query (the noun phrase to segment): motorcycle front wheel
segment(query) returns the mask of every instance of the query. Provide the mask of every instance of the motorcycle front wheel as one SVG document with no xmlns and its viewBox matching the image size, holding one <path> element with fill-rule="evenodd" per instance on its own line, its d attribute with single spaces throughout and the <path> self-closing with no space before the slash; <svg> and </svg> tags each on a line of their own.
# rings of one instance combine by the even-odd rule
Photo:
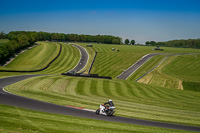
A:
<svg viewBox="0 0 200 133">
<path fill-rule="evenodd" d="M 95 113 L 98 115 L 99 115 L 100 111 L 100 109 L 97 109 Z"/>
</svg>

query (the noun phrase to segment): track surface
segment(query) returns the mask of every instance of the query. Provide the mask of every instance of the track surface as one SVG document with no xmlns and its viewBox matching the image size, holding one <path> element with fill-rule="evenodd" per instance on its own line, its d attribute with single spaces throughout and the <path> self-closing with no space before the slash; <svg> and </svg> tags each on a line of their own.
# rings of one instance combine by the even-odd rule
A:
<svg viewBox="0 0 200 133">
<path fill-rule="evenodd" d="M 81 54 L 81 58 L 79 62 L 76 67 L 69 71 L 71 71 L 78 72 L 83 69 L 86 65 L 89 58 L 89 56 L 86 50 L 82 47 L 78 45 L 72 44 L 74 46 L 78 48 Z"/>
<path fill-rule="evenodd" d="M 155 53 L 151 53 L 153 54 L 148 54 L 144 56 L 134 64 L 130 67 L 127 69 L 122 73 L 118 76 L 116 77 L 119 79 L 124 79 L 125 80 L 126 79 L 139 68 L 150 59 L 154 56 L 159 54 Z"/>
<path fill-rule="evenodd" d="M 86 118 L 109 121 L 116 122 L 132 124 L 158 127 L 176 129 L 192 131 L 200 131 L 200 127 L 196 127 L 183 125 L 174 124 L 158 122 L 145 120 L 121 117 L 117 116 L 109 117 L 100 115 L 96 115 L 94 112 L 82 110 L 74 108 L 58 105 L 40 101 L 28 98 L 15 95 L 10 93 L 3 90 L 3 87 L 20 81 L 29 78 L 37 76 L 41 76 L 39 75 L 23 75 L 21 76 L 9 77 L 0 79 L 0 103 L 3 104 L 19 107 L 34 110 L 51 113 L 61 114 L 64 115 L 68 115 Z M 79 71 L 85 66 L 84 63 L 86 64 L 88 59 L 88 54 L 83 52 L 82 55 L 81 59 L 77 66 L 73 70 Z M 82 52 L 82 50 L 79 51 Z"/>
</svg>

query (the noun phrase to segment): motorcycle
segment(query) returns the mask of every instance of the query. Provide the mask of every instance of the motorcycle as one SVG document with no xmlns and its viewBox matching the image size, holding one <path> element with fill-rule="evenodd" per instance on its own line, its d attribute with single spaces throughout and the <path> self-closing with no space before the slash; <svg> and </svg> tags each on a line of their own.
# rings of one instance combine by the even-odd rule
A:
<svg viewBox="0 0 200 133">
<path fill-rule="evenodd" d="M 111 116 L 115 113 L 114 109 L 117 107 L 111 106 L 107 106 L 103 104 L 102 105 L 101 103 L 100 108 L 97 109 L 95 113 L 98 115 L 100 114 L 103 115 Z"/>
</svg>

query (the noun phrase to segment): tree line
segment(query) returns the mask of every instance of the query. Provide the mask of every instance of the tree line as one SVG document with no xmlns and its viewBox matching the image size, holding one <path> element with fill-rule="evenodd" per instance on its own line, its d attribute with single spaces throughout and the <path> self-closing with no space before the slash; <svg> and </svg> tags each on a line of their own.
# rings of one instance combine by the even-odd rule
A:
<svg viewBox="0 0 200 133">
<path fill-rule="evenodd" d="M 7 34 L 3 33 L 5 32 L 0 32 L 0 39 L 9 39 L 9 41 L 7 43 L 3 44 L 0 45 L 0 64 L 5 64 L 3 63 L 17 52 L 22 49 L 32 45 L 36 42 L 39 41 L 51 41 L 76 42 L 93 42 L 97 43 L 116 44 L 122 44 L 122 39 L 119 37 L 108 35 L 83 35 L 73 34 L 55 33 L 42 32 L 28 31 L 12 31 Z"/>
<path fill-rule="evenodd" d="M 190 48 L 200 48 L 200 38 L 198 39 L 189 39 L 185 40 L 187 39 L 183 40 L 185 39 L 177 40 L 171 40 L 166 42 L 162 42 L 148 41 L 145 43 L 147 46 L 158 46 L 171 47 L 175 47 Z"/>
</svg>

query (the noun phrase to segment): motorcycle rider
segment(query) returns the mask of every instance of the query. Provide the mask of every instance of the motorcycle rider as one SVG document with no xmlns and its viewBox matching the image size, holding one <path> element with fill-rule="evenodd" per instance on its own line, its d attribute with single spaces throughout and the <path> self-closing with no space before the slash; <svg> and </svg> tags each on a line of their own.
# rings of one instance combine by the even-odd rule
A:
<svg viewBox="0 0 200 133">
<path fill-rule="evenodd" d="M 109 101 L 105 103 L 104 104 L 104 105 L 109 104 L 109 106 L 112 106 L 110 107 L 114 106 L 114 104 L 110 98 Z"/>
<path fill-rule="evenodd" d="M 110 106 L 110 107 L 113 107 L 114 106 L 114 104 L 110 98 L 108 102 L 104 103 L 105 109 L 103 110 L 106 112 L 108 111 L 108 107 Z M 107 104 L 109 104 L 107 105 Z M 110 105 L 108 106 L 108 105 Z"/>
</svg>

